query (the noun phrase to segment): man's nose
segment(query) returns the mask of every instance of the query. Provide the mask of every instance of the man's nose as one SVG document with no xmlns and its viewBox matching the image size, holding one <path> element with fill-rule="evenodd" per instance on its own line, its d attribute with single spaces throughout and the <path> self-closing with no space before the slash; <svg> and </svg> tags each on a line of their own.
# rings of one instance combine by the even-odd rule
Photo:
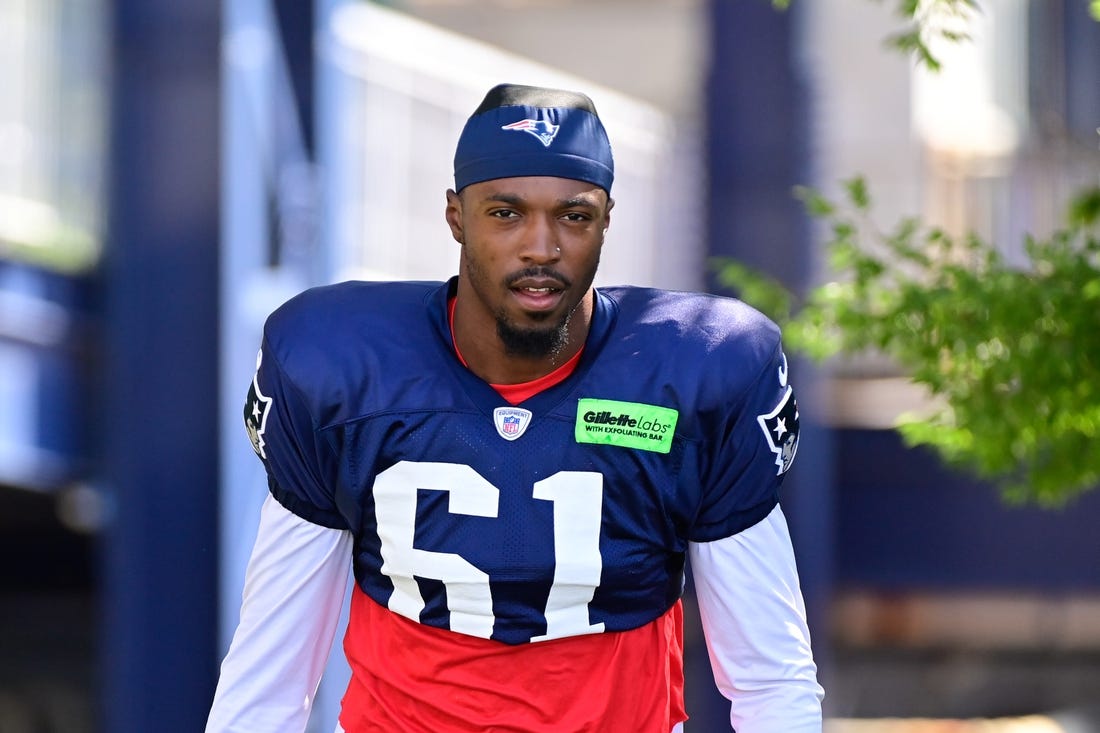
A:
<svg viewBox="0 0 1100 733">
<path fill-rule="evenodd" d="M 559 234 L 553 217 L 536 216 L 531 218 L 529 227 L 524 234 L 522 258 L 526 260 L 541 263 L 555 262 L 560 259 L 561 251 Z"/>
</svg>

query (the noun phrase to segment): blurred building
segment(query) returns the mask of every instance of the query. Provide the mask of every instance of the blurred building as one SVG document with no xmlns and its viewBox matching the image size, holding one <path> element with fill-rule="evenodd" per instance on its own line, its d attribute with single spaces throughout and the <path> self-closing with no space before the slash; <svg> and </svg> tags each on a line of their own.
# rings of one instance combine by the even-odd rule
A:
<svg viewBox="0 0 1100 733">
<path fill-rule="evenodd" d="M 0 688 L 0 731 L 58 730 L 91 731 L 94 725 L 93 682 L 95 675 L 93 624 L 95 573 L 91 527 L 97 496 L 85 485 L 95 444 L 90 418 L 98 398 L 94 379 L 96 355 L 95 304 L 91 280 L 103 244 L 106 167 L 107 88 L 105 4 L 96 0 L 0 1 L 0 553 Z"/>
<path fill-rule="evenodd" d="M 264 480 L 239 427 L 239 403 L 252 370 L 263 317 L 288 296 L 312 284 L 352 277 L 444 278 L 456 259 L 440 216 L 454 138 L 486 87 L 501 80 L 579 87 L 591 93 L 609 126 L 620 166 L 617 209 L 600 280 L 713 289 L 712 255 L 734 257 L 801 289 L 823 276 L 814 227 L 790 193 L 796 183 L 834 192 L 843 177 L 867 176 L 883 227 L 912 214 L 956 232 L 976 231 L 1017 257 L 1026 232 L 1042 236 L 1056 226 L 1069 193 L 1100 172 L 1100 23 L 1089 18 L 1085 2 L 1016 0 L 982 3 L 968 43 L 936 47 L 946 71 L 933 77 L 882 46 L 899 22 L 890 5 L 859 0 L 809 0 L 777 13 L 766 0 L 396 0 L 382 4 L 336 0 L 0 0 L 0 535 L 7 558 L 0 588 L 0 732 L 193 730 L 200 727 L 236 610 Z M 945 469 L 925 451 L 905 449 L 890 427 L 898 414 L 923 399 L 896 370 L 874 358 L 817 369 L 797 364 L 808 434 L 785 496 L 832 716 L 1008 716 L 1077 708 L 1100 700 L 1100 495 L 1094 491 L 1062 512 L 1007 507 L 992 488 Z M 720 730 L 726 713 L 709 683 L 700 638 L 691 630 L 690 731 Z M 331 664 L 311 730 L 329 731 L 345 670 Z"/>
</svg>

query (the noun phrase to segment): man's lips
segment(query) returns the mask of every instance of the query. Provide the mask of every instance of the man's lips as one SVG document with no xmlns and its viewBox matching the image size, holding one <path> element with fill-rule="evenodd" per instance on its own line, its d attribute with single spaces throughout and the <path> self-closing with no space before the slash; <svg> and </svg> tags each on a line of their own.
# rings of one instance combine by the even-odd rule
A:
<svg viewBox="0 0 1100 733">
<path fill-rule="evenodd" d="M 560 300 L 566 284 L 557 279 L 543 278 L 522 278 L 510 284 L 510 290 L 524 309 L 529 310 L 545 310 L 555 307 Z"/>
</svg>

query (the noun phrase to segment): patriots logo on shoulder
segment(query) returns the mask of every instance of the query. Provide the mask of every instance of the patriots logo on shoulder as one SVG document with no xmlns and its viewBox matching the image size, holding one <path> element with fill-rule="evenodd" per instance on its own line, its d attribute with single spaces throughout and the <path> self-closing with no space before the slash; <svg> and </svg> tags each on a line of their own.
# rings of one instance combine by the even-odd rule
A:
<svg viewBox="0 0 1100 733">
<path fill-rule="evenodd" d="M 515 130 L 527 132 L 535 137 L 546 147 L 550 146 L 561 127 L 544 120 L 528 119 L 524 119 L 519 121 L 502 126 L 501 130 Z"/>
<path fill-rule="evenodd" d="M 265 443 L 263 436 L 266 428 L 266 422 L 272 402 L 272 398 L 263 395 L 258 382 L 259 369 L 262 358 L 262 350 L 257 354 L 256 371 L 247 396 L 244 408 L 244 420 L 246 429 L 254 450 L 261 458 L 266 460 Z"/>
<path fill-rule="evenodd" d="M 776 456 L 777 476 L 784 473 L 791 467 L 797 451 L 799 436 L 799 414 L 796 400 L 793 395 L 793 389 L 788 385 L 781 400 L 771 412 L 757 416 L 757 420 L 763 433 L 769 448 Z"/>
<path fill-rule="evenodd" d="M 503 438 L 510 441 L 514 441 L 523 435 L 531 421 L 532 413 L 526 409 L 511 407 L 499 407 L 494 410 L 493 417 L 498 434 Z"/>
</svg>

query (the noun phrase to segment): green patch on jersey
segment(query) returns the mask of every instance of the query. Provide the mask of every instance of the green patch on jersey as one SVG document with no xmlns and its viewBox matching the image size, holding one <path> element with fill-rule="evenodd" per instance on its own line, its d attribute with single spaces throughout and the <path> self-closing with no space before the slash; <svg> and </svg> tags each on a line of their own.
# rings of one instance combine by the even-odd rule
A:
<svg viewBox="0 0 1100 733">
<path fill-rule="evenodd" d="M 575 438 L 578 443 L 598 444 L 666 453 L 670 451 L 679 411 L 669 408 L 640 403 L 585 398 L 579 400 L 575 425 Z"/>
</svg>

